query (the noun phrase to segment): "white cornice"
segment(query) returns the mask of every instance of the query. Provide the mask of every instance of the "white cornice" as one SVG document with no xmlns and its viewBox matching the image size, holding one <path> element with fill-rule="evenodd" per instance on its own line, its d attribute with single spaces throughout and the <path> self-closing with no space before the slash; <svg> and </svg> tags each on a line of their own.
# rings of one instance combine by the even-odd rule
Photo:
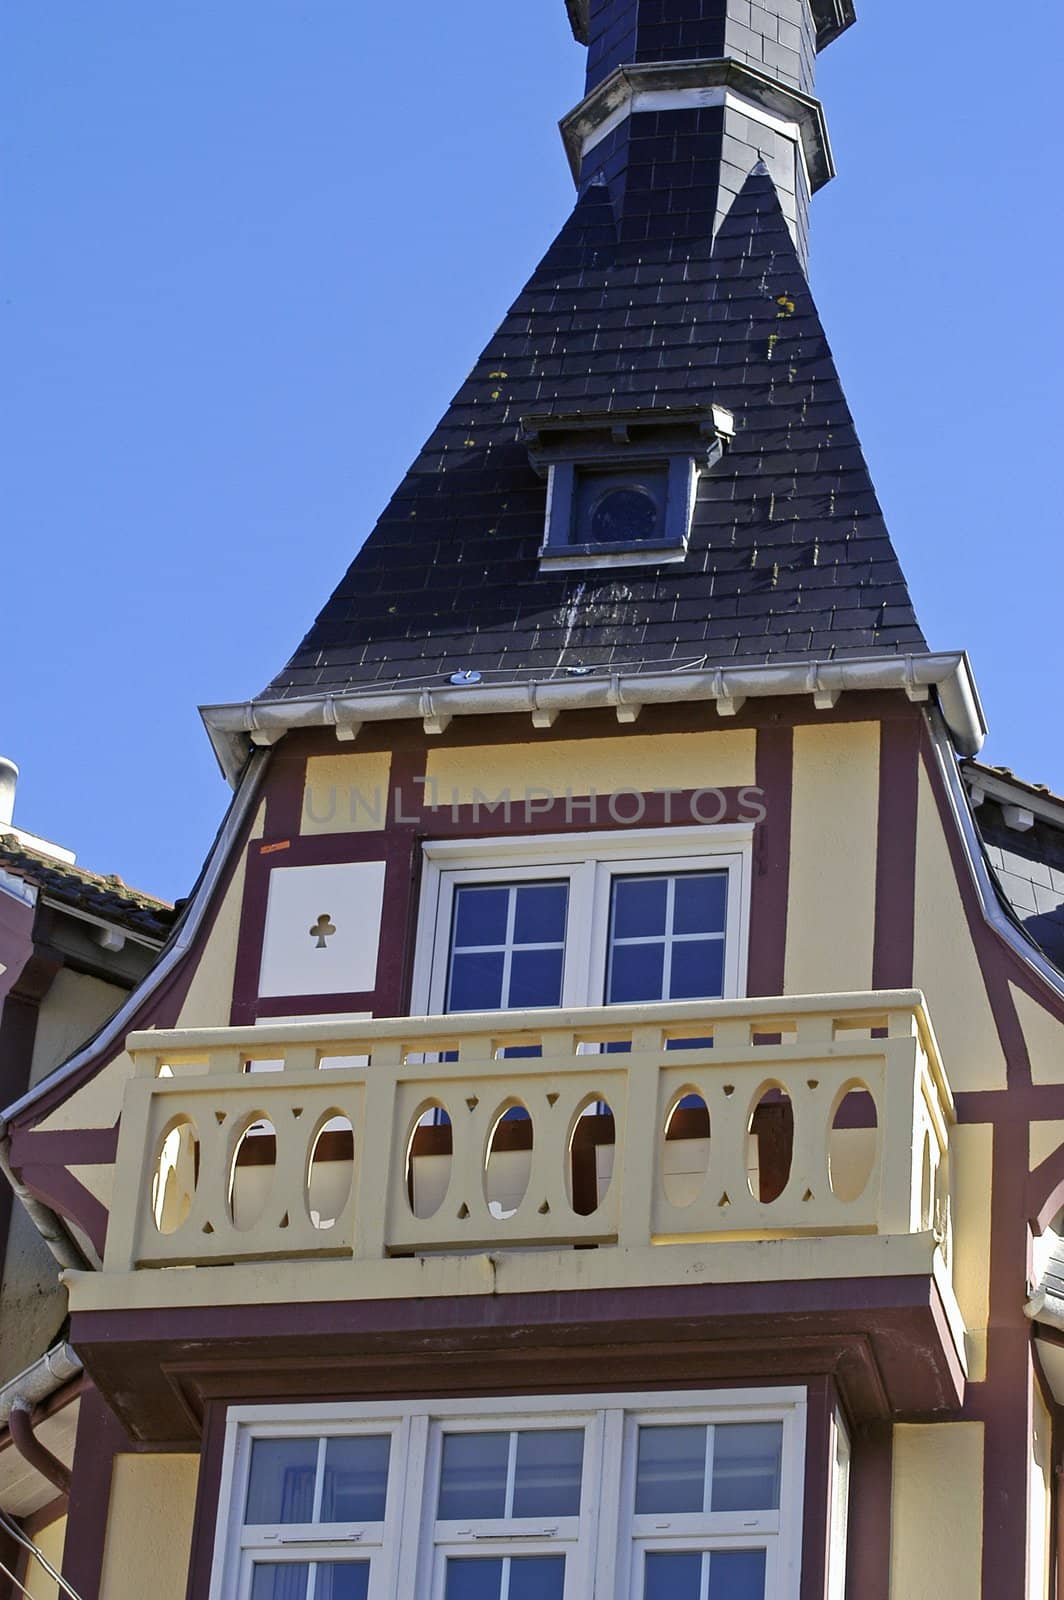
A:
<svg viewBox="0 0 1064 1600">
<path fill-rule="evenodd" d="M 802 154 L 813 193 L 836 174 L 823 108 L 819 101 L 746 64 L 727 58 L 692 61 L 629 64 L 618 67 L 559 122 L 575 181 L 579 180 L 584 154 L 630 114 L 641 110 L 727 104 L 729 97 L 746 116 L 754 116 L 797 142 Z"/>
<path fill-rule="evenodd" d="M 843 693 L 900 690 L 916 701 L 926 701 L 934 694 L 960 754 L 975 755 L 985 740 L 986 724 L 966 654 L 954 652 L 942 654 L 883 655 L 824 662 L 797 661 L 728 668 L 710 667 L 654 672 L 569 671 L 560 677 L 501 683 L 483 682 L 378 688 L 292 700 L 265 700 L 203 707 L 200 711 L 224 773 L 234 783 L 252 746 L 270 746 L 295 729 L 333 728 L 339 740 L 352 742 L 365 724 L 419 718 L 430 735 L 442 734 L 455 716 L 527 714 L 536 728 L 550 727 L 563 713 L 613 707 L 621 723 L 633 723 L 645 706 L 709 702 L 723 718 L 735 715 L 747 700 L 796 695 L 811 697 L 818 711 L 831 711 Z"/>
</svg>

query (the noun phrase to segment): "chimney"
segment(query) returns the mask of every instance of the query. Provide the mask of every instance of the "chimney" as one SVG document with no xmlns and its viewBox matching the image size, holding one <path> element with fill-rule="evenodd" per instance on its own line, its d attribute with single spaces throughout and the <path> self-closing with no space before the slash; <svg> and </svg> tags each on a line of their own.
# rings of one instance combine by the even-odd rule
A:
<svg viewBox="0 0 1064 1600">
<path fill-rule="evenodd" d="M 762 161 L 769 170 L 803 262 L 808 261 L 808 200 L 835 173 L 823 113 L 814 95 L 817 52 L 855 20 L 852 0 L 566 0 L 575 36 L 588 46 L 586 96 L 561 125 L 579 188 L 600 182 L 609 186 L 624 244 L 711 241 L 751 171 Z"/>
<path fill-rule="evenodd" d="M 0 832 L 12 824 L 15 798 L 19 772 L 18 766 L 10 759 L 0 756 Z"/>
</svg>

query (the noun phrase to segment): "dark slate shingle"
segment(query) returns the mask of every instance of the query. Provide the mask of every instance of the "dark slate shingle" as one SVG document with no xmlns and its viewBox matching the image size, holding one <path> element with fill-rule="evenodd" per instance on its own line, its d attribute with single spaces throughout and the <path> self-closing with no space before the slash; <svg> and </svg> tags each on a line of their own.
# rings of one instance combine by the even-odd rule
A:
<svg viewBox="0 0 1064 1600">
<path fill-rule="evenodd" d="M 926 649 L 855 431 L 831 353 L 772 180 L 762 166 L 749 176 L 712 246 L 707 233 L 639 243 L 620 241 L 608 190 L 588 187 L 296 653 L 261 697 L 273 699 L 445 680 L 456 669 L 477 669 L 490 681 L 544 677 L 578 664 L 635 672 L 684 665 L 842 657 Z M 700 484 L 687 559 L 680 566 L 540 573 L 537 556 L 544 522 L 545 488 L 517 437 L 520 416 L 543 411 L 682 407 L 712 401 L 734 412 L 738 436 L 722 461 Z"/>
</svg>

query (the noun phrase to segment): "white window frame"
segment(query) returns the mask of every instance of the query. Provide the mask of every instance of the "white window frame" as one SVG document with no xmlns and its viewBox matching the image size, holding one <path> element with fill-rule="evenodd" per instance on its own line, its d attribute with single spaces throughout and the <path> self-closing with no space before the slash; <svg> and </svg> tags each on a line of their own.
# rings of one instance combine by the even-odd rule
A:
<svg viewBox="0 0 1064 1600">
<path fill-rule="evenodd" d="M 737 998 L 745 995 L 749 933 L 749 912 L 752 872 L 753 823 L 503 838 L 427 841 L 423 847 L 423 870 L 411 998 L 412 1015 L 444 1014 L 454 894 L 457 885 L 568 879 L 569 899 L 561 1003 L 566 1008 L 604 1005 L 611 885 L 615 876 L 723 870 L 728 872 L 723 998 Z"/>
<path fill-rule="evenodd" d="M 356 1561 L 366 1559 L 370 1567 L 369 1600 L 382 1600 L 393 1591 L 395 1557 L 400 1541 L 402 1508 L 401 1477 L 408 1451 L 409 1421 L 401 1417 L 360 1417 L 338 1425 L 324 1420 L 312 1429 L 319 1442 L 319 1486 L 325 1443 L 329 1438 L 389 1434 L 390 1446 L 386 1511 L 384 1523 L 285 1524 L 283 1534 L 269 1534 L 243 1524 L 252 1445 L 254 1438 L 303 1438 L 309 1433 L 306 1423 L 292 1412 L 271 1408 L 270 1416 L 253 1429 L 244 1428 L 236 1434 L 228 1484 L 239 1483 L 239 1493 L 235 1496 L 228 1541 L 226 1587 L 216 1589 L 217 1574 L 210 1591 L 234 1600 L 249 1600 L 255 1557 L 292 1565 L 334 1561 L 342 1552 L 353 1554 Z"/>
<path fill-rule="evenodd" d="M 232 1407 L 227 1414 L 210 1600 L 247 1600 L 253 1557 L 276 1553 L 260 1539 L 252 1545 L 242 1525 L 252 1438 L 392 1433 L 385 1523 L 361 1530 L 366 1543 L 349 1541 L 348 1548 L 371 1556 L 370 1600 L 442 1600 L 446 1556 L 480 1550 L 486 1555 L 566 1554 L 565 1600 L 638 1600 L 643 1550 L 651 1546 L 681 1549 L 764 1547 L 768 1551 L 766 1593 L 770 1600 L 799 1600 L 806 1454 L 806 1390 L 794 1387 L 731 1390 L 537 1396 Z M 685 1527 L 691 1518 L 634 1517 L 636 1442 L 639 1425 L 702 1425 L 771 1421 L 783 1424 L 780 1511 L 702 1516 L 699 1529 Z M 443 1433 L 581 1427 L 586 1428 L 580 1516 L 541 1527 L 542 1519 L 498 1525 L 440 1524 L 434 1519 Z M 288 1547 L 290 1560 L 335 1560 L 337 1544 L 317 1541 Z M 313 1538 L 316 1529 L 292 1525 L 284 1530 L 293 1539 Z M 669 1520 L 668 1529 L 642 1526 Z"/>
</svg>

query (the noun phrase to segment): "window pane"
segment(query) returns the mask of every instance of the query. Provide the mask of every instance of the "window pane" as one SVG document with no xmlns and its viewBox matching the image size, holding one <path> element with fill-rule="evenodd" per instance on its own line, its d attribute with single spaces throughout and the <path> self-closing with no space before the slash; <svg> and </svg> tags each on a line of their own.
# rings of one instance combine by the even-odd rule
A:
<svg viewBox="0 0 1064 1600">
<path fill-rule="evenodd" d="M 450 989 L 447 1008 L 451 1011 L 497 1010 L 501 1008 L 504 961 L 504 955 L 501 951 L 496 953 L 454 954 L 452 958 Z"/>
<path fill-rule="evenodd" d="M 568 892 L 567 884 L 537 884 L 519 887 L 516 892 L 514 943 L 518 945 L 537 943 L 560 943 L 564 941 Z"/>
<path fill-rule="evenodd" d="M 607 1003 L 618 1003 L 663 999 L 664 944 L 635 944 L 614 946 L 611 952 Z"/>
<path fill-rule="evenodd" d="M 706 1426 L 640 1427 L 639 1436 L 635 1509 L 638 1514 L 700 1512 L 704 1509 L 707 1430 Z"/>
<path fill-rule="evenodd" d="M 748 1551 L 716 1551 L 710 1558 L 710 1578 L 708 1600 L 764 1600 L 766 1585 L 766 1554 L 764 1550 Z"/>
<path fill-rule="evenodd" d="M 712 1494 L 712 1511 L 717 1512 L 779 1509 L 782 1442 L 782 1423 L 762 1424 L 733 1424 L 717 1426 L 715 1430 Z"/>
<path fill-rule="evenodd" d="M 559 1005 L 561 998 L 563 951 L 559 948 L 552 950 L 515 950 L 512 956 L 508 1005 L 512 1008 Z"/>
<path fill-rule="evenodd" d="M 675 881 L 675 894 L 673 928 L 674 934 L 721 932 L 725 929 L 727 877 L 725 871 L 703 874 L 680 874 Z"/>
<path fill-rule="evenodd" d="M 582 1430 L 530 1431 L 520 1434 L 517 1449 L 515 1483 L 512 1512 L 515 1517 L 562 1517 L 579 1515 L 584 1434 Z"/>
<path fill-rule="evenodd" d="M 329 1438 L 326 1448 L 321 1522 L 375 1522 L 384 1520 L 390 1445 L 389 1436 Z"/>
<path fill-rule="evenodd" d="M 363 1562 L 318 1564 L 315 1585 L 315 1600 L 368 1600 L 370 1568 L 369 1562 Z"/>
<path fill-rule="evenodd" d="M 250 1474 L 244 1522 L 248 1524 L 307 1523 L 312 1521 L 318 1445 L 317 1438 L 283 1439 L 258 1438 L 252 1441 Z"/>
<path fill-rule="evenodd" d="M 510 1580 L 507 1600 L 563 1600 L 565 1565 L 565 1556 L 512 1558 L 510 1565 Z"/>
<path fill-rule="evenodd" d="M 612 889 L 612 937 L 619 938 L 664 936 L 666 929 L 667 878 L 633 877 L 614 877 Z"/>
<path fill-rule="evenodd" d="M 458 947 L 502 945 L 506 939 L 509 893 L 507 886 L 459 886 L 455 891 L 453 944 Z"/>
<path fill-rule="evenodd" d="M 508 1433 L 449 1433 L 444 1436 L 438 1514 L 439 1520 L 502 1518 L 505 1514 L 507 1468 L 510 1437 Z"/>
<path fill-rule="evenodd" d="M 256 1563 L 253 1570 L 251 1600 L 304 1600 L 307 1592 L 310 1568 L 308 1564 Z"/>
<path fill-rule="evenodd" d="M 647 1553 L 645 1570 L 644 1600 L 701 1600 L 701 1580 L 703 1556 L 697 1552 L 678 1553 Z"/>
<path fill-rule="evenodd" d="M 724 940 L 680 940 L 673 943 L 671 951 L 671 978 L 669 999 L 719 998 L 723 992 Z"/>
<path fill-rule="evenodd" d="M 449 1558 L 447 1562 L 446 1575 L 445 1600 L 502 1600 L 503 1559 L 463 1558 Z"/>
</svg>

